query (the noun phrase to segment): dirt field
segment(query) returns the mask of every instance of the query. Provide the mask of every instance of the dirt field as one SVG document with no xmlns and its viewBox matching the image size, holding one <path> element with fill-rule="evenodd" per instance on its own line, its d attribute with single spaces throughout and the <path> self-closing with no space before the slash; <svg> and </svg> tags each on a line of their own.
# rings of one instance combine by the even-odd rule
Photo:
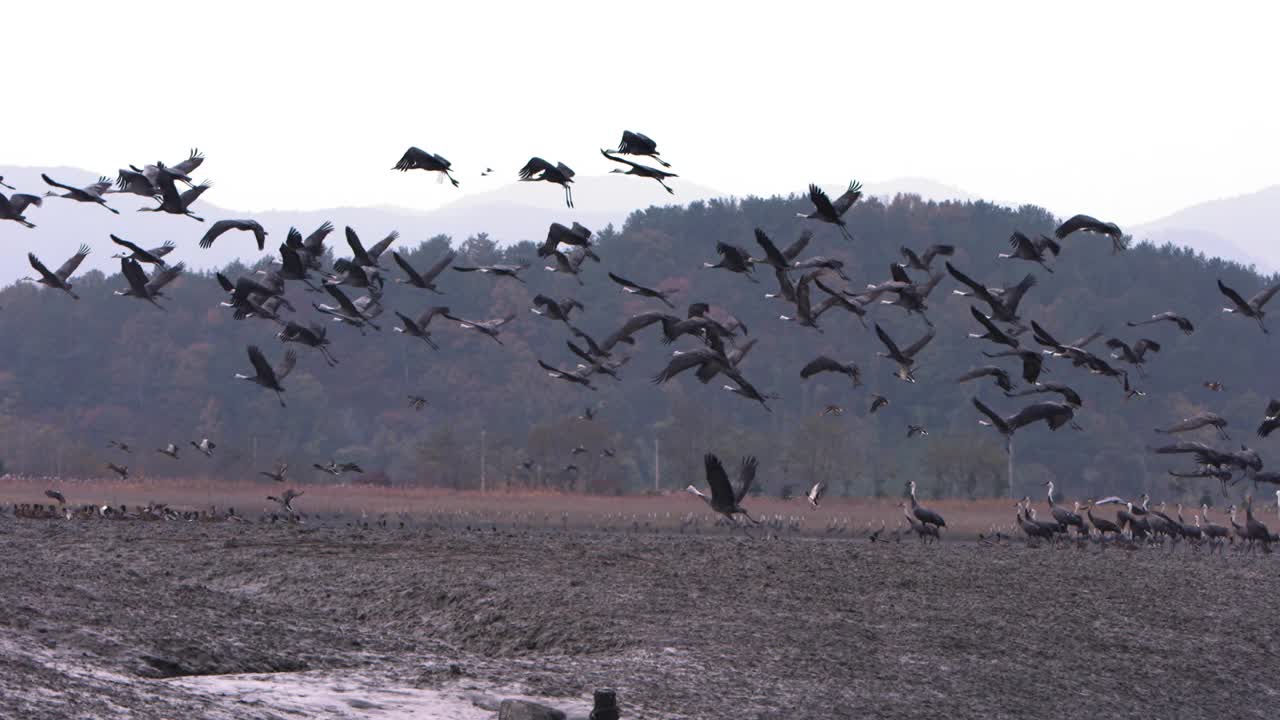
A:
<svg viewBox="0 0 1280 720">
<path fill-rule="evenodd" d="M 806 531 L 731 537 L 705 523 L 680 530 L 682 513 L 707 516 L 695 498 L 593 499 L 564 504 L 551 497 L 518 499 L 523 509 L 483 519 L 484 498 L 435 498 L 431 519 L 362 528 L 359 514 L 311 517 L 307 524 L 0 520 L 0 717 L 27 718 L 493 718 L 497 699 L 518 695 L 539 698 L 579 716 L 587 711 L 592 688 L 617 687 L 626 718 L 974 717 L 1274 717 L 1280 698 L 1274 678 L 1280 639 L 1273 620 L 1280 557 L 1144 549 L 1136 552 L 987 546 L 971 542 L 877 544 L 827 531 L 827 520 L 814 518 Z M 898 510 L 887 502 L 819 510 L 857 525 Z M 991 524 L 977 507 L 970 522 L 960 509 L 936 502 L 962 533 Z M 991 520 L 1006 514 L 1007 503 L 990 503 Z"/>
</svg>

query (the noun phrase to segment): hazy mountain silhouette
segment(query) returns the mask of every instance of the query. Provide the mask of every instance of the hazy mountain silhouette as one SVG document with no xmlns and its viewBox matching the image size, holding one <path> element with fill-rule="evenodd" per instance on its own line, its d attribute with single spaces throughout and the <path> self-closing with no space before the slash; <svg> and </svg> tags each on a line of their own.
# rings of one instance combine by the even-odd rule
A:
<svg viewBox="0 0 1280 720">
<path fill-rule="evenodd" d="M 1274 228 L 1280 220 L 1280 184 L 1249 194 L 1205 202 L 1179 211 L 1160 219 L 1130 229 L 1136 239 L 1147 239 L 1157 244 L 1168 242 L 1193 248 L 1211 256 L 1222 256 L 1247 264 L 1252 263 L 1262 272 L 1275 272 L 1280 269 L 1280 254 L 1274 250 Z"/>
</svg>

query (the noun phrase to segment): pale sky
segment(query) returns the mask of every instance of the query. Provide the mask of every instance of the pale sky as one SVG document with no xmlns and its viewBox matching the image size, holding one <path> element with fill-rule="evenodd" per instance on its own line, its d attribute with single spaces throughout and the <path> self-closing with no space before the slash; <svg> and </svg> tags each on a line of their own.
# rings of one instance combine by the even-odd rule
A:
<svg viewBox="0 0 1280 720">
<path fill-rule="evenodd" d="M 736 195 L 799 192 L 810 182 L 881 181 L 904 176 L 930 177 L 988 198 L 1034 202 L 1063 213 L 1081 211 L 1128 224 L 1150 220 L 1197 202 L 1254 191 L 1280 181 L 1277 14 L 1267 3 L 934 3 L 774 2 L 765 13 L 744 2 L 534 3 L 231 2 L 142 4 L 64 1 L 6 6 L 6 40 L 0 48 L 10 87 L 3 105 L 0 165 L 73 165 L 108 174 L 127 164 L 179 160 L 195 145 L 210 158 L 198 174 L 217 183 L 206 199 L 221 206 L 250 210 L 389 204 L 430 209 L 460 196 L 426 174 L 401 175 L 389 169 L 410 144 L 451 159 L 468 192 L 508 183 L 531 154 L 566 162 L 584 176 L 612 168 L 598 153 L 628 128 L 649 134 L 683 178 Z M 483 167 L 494 167 L 501 177 L 480 179 Z"/>
</svg>

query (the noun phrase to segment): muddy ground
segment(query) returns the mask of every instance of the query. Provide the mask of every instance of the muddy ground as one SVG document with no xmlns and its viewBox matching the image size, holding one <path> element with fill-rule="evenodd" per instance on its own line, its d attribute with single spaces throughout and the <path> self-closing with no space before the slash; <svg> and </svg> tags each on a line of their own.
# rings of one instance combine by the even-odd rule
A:
<svg viewBox="0 0 1280 720">
<path fill-rule="evenodd" d="M 969 542 L 874 544 L 863 539 L 800 537 L 773 539 L 662 533 L 273 525 L 220 523 L 0 520 L 0 718 L 103 718 L 494 717 L 493 701 L 517 694 L 547 699 L 574 714 L 586 712 L 593 687 L 617 687 L 626 718 L 1030 717 L 1273 718 L 1280 703 L 1280 635 L 1275 622 L 1280 555 L 1211 557 L 1190 551 L 992 547 Z"/>
</svg>

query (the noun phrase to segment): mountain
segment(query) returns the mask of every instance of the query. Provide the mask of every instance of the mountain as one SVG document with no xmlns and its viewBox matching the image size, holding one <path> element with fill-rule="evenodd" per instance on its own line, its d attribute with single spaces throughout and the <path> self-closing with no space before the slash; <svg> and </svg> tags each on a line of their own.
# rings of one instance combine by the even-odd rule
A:
<svg viewBox="0 0 1280 720">
<path fill-rule="evenodd" d="M 969 368 L 996 363 L 1008 369 L 1021 387 L 1017 361 L 983 356 L 997 347 L 966 337 L 977 325 L 948 275 L 927 300 L 936 338 L 920 353 L 915 385 L 894 380 L 873 328 L 877 324 L 900 343 L 913 343 L 929 330 L 921 318 L 876 302 L 864 322 L 838 307 L 820 317 L 821 332 L 779 320 L 789 306 L 763 296 L 777 287 L 773 271 L 758 266 L 752 278 L 704 268 L 722 241 L 754 248 L 751 229 L 759 227 L 780 243 L 790 243 L 806 228 L 816 233 L 802 257 L 822 255 L 843 261 L 848 284 L 829 274 L 822 282 L 843 290 L 885 280 L 903 245 L 920 249 L 943 240 L 956 246 L 953 265 L 988 285 L 1006 285 L 1032 272 L 1037 280 L 1019 310 L 1061 338 L 1076 338 L 1099 328 L 1130 343 L 1148 337 L 1162 346 L 1130 380 L 1148 396 L 1126 401 L 1120 382 L 1047 358 L 1048 380 L 1071 385 L 1085 400 L 1075 419 L 1084 430 L 1027 428 L 1017 432 L 1016 494 L 1035 493 L 1050 478 L 1072 496 L 1135 495 L 1143 490 L 1197 502 L 1217 484 L 1169 479 L 1164 471 L 1191 463 L 1143 451 L 1162 440 L 1151 428 L 1208 409 L 1230 418 L 1232 436 L 1244 439 L 1280 383 L 1270 366 L 1270 343 L 1253 322 L 1222 314 L 1216 277 L 1250 296 L 1264 279 L 1236 264 L 1142 242 L 1114 257 L 1105 241 L 1071 243 L 1047 273 L 1028 263 L 995 259 L 1011 231 L 1049 232 L 1060 219 L 1040 208 L 868 198 L 846 216 L 857 243 L 850 244 L 832 227 L 797 219 L 808 199 L 793 197 L 704 201 L 635 211 L 618 231 L 603 233 L 579 280 L 533 266 L 517 281 L 446 270 L 438 296 L 388 281 L 380 332 L 337 325 L 310 307 L 330 299 L 290 284 L 291 318 L 325 323 L 339 364 L 330 368 L 313 349 L 282 345 L 270 320 L 235 320 L 218 302 L 226 297 L 208 275 L 189 272 L 167 289 L 160 308 L 110 294 L 124 282 L 90 270 L 72 278 L 81 300 L 25 283 L 0 290 L 0 336 L 9 339 L 0 358 L 0 462 L 11 472 L 83 477 L 101 475 L 109 438 L 143 448 L 127 461 L 137 476 L 196 475 L 239 481 L 282 461 L 298 469 L 297 483 L 328 480 L 304 469 L 332 458 L 359 462 L 370 481 L 474 487 L 483 440 L 490 482 L 614 492 L 651 486 L 657 442 L 664 487 L 681 487 L 702 477 L 702 453 L 760 458 L 759 487 L 770 493 L 824 479 L 835 493 L 898 494 L 907 479 L 916 479 L 925 492 L 961 496 L 1005 494 L 1006 458 L 998 434 L 977 424 L 974 396 L 1008 415 L 1034 398 L 1008 398 L 988 382 L 955 382 Z M 704 384 L 690 373 L 658 386 L 651 381 L 676 351 L 698 347 L 693 336 L 662 343 L 660 324 L 635 332 L 635 345 L 613 345 L 620 378 L 594 377 L 595 391 L 552 378 L 537 363 L 574 368 L 571 328 L 529 312 L 534 294 L 576 298 L 586 307 L 572 317 L 573 326 L 600 341 L 636 314 L 665 309 L 658 301 L 627 295 L 606 276 L 611 271 L 643 284 L 677 291 L 675 315 L 694 302 L 711 302 L 713 314 L 736 315 L 756 343 L 739 368 L 760 392 L 778 396 L 765 407 L 725 390 L 722 377 Z M 413 318 L 435 303 L 471 320 L 512 316 L 497 342 L 438 317 L 429 327 L 440 350 L 391 331 L 397 311 Z M 273 363 L 290 347 L 298 350 L 298 366 L 284 381 L 286 408 L 272 394 L 232 376 L 249 370 L 245 347 L 256 343 Z M 501 246 L 480 236 L 455 245 L 462 264 L 533 259 L 532 242 Z M 820 354 L 860 366 L 862 386 L 829 372 L 802 381 L 798 371 Z M 425 268 L 449 249 L 444 238 L 407 239 L 395 245 L 416 267 Z M 219 443 L 214 458 L 165 459 L 150 449 L 205 437 Z M 1197 330 L 1187 337 L 1167 323 L 1129 329 L 1124 323 L 1170 309 L 1189 316 Z M 871 392 L 891 398 L 890 406 L 868 415 Z M 928 427 L 928 438 L 905 438 L 907 423 Z M 408 394 L 428 398 L 421 413 L 408 407 Z M 1123 368 L 1099 341 L 1089 348 Z M 844 407 L 843 416 L 821 414 L 830 403 Z M 1226 384 L 1219 394 L 1202 387 L 1210 379 Z M 577 420 L 587 406 L 595 410 L 592 422 Z M 1267 456 L 1268 441 L 1251 441 Z"/>
<path fill-rule="evenodd" d="M 550 223 L 577 221 L 596 231 L 612 224 L 619 226 L 635 208 L 685 203 L 719 196 L 719 192 L 693 183 L 670 181 L 678 195 L 668 195 L 656 182 L 605 174 L 578 178 L 574 184 L 575 209 L 566 208 L 561 188 L 544 183 L 513 183 L 490 190 L 468 194 L 440 208 L 425 211 L 396 207 L 346 207 L 311 210 L 270 210 L 248 213 L 216 206 L 216 184 L 194 207 L 205 222 L 159 213 L 137 213 L 136 208 L 154 206 L 150 201 L 134 195 L 110 195 L 107 203 L 121 212 L 117 217 L 100 207 L 49 197 L 43 207 L 29 209 L 28 218 L 38 226 L 32 230 L 11 222 L 0 222 L 0 246 L 34 251 L 46 264 L 58 265 L 84 241 L 96 250 L 84 263 L 84 269 L 118 270 L 118 262 L 109 258 L 116 248 L 107 241 L 110 233 L 149 248 L 172 239 L 180 248 L 179 258 L 195 269 L 215 269 L 238 259 L 249 261 L 274 251 L 292 225 L 306 232 L 326 221 L 355 228 L 363 238 L 379 238 L 396 229 L 406 242 L 415 243 L 443 234 L 459 242 L 482 230 L 503 245 L 526 240 L 542 240 Z M 82 187 L 98 178 L 84 169 L 61 167 L 0 167 L 0 177 L 23 193 L 40 194 L 50 189 L 40 178 L 42 172 L 63 183 Z M 258 220 L 270 232 L 266 253 L 259 253 L 248 235 L 225 234 L 207 251 L 195 246 L 211 222 L 221 219 L 246 217 Z M 31 273 L 23 253 L 6 254 L 0 258 L 0 285 Z"/>
<path fill-rule="evenodd" d="M 1261 272 L 1272 273 L 1280 271 L 1280 254 L 1275 245 L 1275 228 L 1280 225 L 1280 184 L 1249 194 L 1209 201 L 1181 210 L 1163 218 L 1128 229 L 1135 238 L 1148 240 L 1158 245 L 1167 242 L 1192 248 L 1211 256 L 1228 257 L 1246 264 L 1254 264 Z"/>
</svg>

